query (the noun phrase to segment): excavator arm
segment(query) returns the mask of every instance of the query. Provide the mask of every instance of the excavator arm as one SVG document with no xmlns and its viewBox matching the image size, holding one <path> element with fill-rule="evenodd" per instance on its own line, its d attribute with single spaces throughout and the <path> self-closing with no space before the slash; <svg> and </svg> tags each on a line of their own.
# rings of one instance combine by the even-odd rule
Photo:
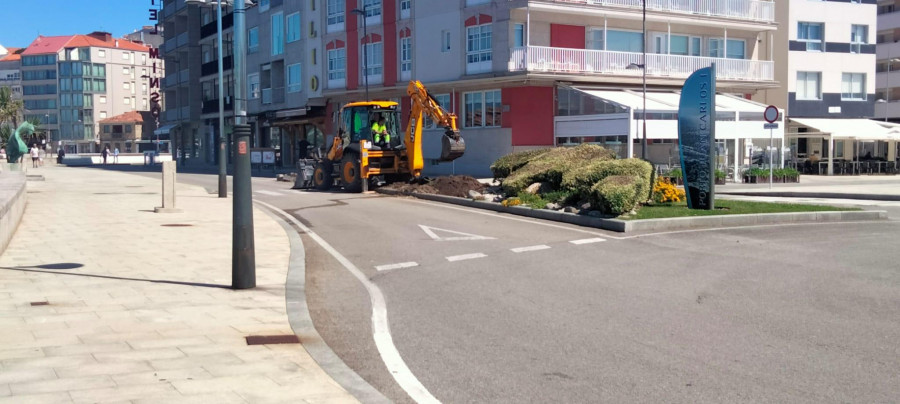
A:
<svg viewBox="0 0 900 404">
<path fill-rule="evenodd" d="M 422 132 L 423 118 L 425 114 L 445 130 L 442 139 L 442 149 L 439 161 L 451 161 L 463 156 L 465 149 L 465 143 L 461 137 L 457 125 L 457 116 L 443 108 L 419 80 L 409 82 L 407 92 L 411 100 L 411 108 L 410 119 L 405 134 L 404 142 L 407 150 L 407 158 L 411 174 L 416 178 L 420 177 L 424 164 L 424 160 L 422 156 Z"/>
</svg>

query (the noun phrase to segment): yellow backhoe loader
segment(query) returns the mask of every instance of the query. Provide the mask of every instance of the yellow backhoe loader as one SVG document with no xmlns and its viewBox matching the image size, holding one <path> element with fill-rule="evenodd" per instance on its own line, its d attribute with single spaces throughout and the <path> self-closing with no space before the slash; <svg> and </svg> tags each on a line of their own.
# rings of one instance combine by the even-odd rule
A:
<svg viewBox="0 0 900 404">
<path fill-rule="evenodd" d="M 419 81 L 410 81 L 407 91 L 411 99 L 411 112 L 404 136 L 400 139 L 400 114 L 394 101 L 369 101 L 348 103 L 341 108 L 337 133 L 331 142 L 326 156 L 317 162 L 313 175 L 313 185 L 320 190 L 327 190 L 334 186 L 339 185 L 349 192 L 359 192 L 368 190 L 370 179 L 381 178 L 385 183 L 421 180 L 424 163 L 422 152 L 422 134 L 423 118 L 426 114 L 440 127 L 444 128 L 440 161 L 452 161 L 464 155 L 465 145 L 457 127 L 457 116 L 443 108 Z"/>
</svg>

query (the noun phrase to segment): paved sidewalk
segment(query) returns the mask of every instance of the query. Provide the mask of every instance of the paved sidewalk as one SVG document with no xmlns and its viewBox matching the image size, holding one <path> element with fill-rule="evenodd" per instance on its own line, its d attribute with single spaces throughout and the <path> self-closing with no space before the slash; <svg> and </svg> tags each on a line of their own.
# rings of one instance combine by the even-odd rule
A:
<svg viewBox="0 0 900 404">
<path fill-rule="evenodd" d="M 792 197 L 797 196 L 817 198 L 843 198 L 881 200 L 900 200 L 900 175 L 831 176 L 802 175 L 799 183 L 772 184 L 771 189 L 768 184 L 753 184 L 731 183 L 716 187 L 716 194 L 735 194 L 769 196 L 781 196 Z"/>
<path fill-rule="evenodd" d="M 24 218 L 6 252 L 0 258 L 0 403 L 80 402 L 158 402 L 239 403 L 281 402 L 340 403 L 357 401 L 320 369 L 300 344 L 247 346 L 246 335 L 292 335 L 285 307 L 285 286 L 290 248 L 284 229 L 275 220 L 258 209 L 254 210 L 257 289 L 231 291 L 231 198 L 220 199 L 197 187 L 178 185 L 177 204 L 184 214 L 155 214 L 153 208 L 161 204 L 160 181 L 123 173 L 49 165 L 28 171 L 30 175 L 45 175 L 45 181 L 28 182 L 28 203 Z"/>
</svg>

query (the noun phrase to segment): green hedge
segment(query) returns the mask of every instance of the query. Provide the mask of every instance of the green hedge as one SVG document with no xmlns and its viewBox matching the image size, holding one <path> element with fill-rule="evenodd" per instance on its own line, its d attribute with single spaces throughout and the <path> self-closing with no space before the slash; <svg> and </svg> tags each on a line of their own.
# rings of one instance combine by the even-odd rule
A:
<svg viewBox="0 0 900 404">
<path fill-rule="evenodd" d="M 631 159 L 594 161 L 586 165 L 574 168 L 564 174 L 561 184 L 562 188 L 571 190 L 581 197 L 589 197 L 592 188 L 598 181 L 610 176 L 636 176 L 643 180 L 637 183 L 639 195 L 650 195 L 651 176 L 653 172 L 653 168 L 651 164 L 641 159 Z"/>
<path fill-rule="evenodd" d="M 495 161 L 490 167 L 491 170 L 495 179 L 507 178 L 512 172 L 520 168 L 526 164 L 531 160 L 551 151 L 550 147 L 549 148 L 539 149 L 513 153 L 504 156 Z"/>
<path fill-rule="evenodd" d="M 593 206 L 599 206 L 602 212 L 617 215 L 617 216 L 632 210 L 639 204 L 639 190 L 641 181 L 640 177 L 632 175 L 614 175 L 602 179 L 591 188 L 591 202 Z"/>
<path fill-rule="evenodd" d="M 601 159 L 606 160 L 616 159 L 614 152 L 601 146 L 585 144 L 574 147 L 559 147 L 551 149 L 547 152 L 532 159 L 526 164 L 508 175 L 502 182 L 502 188 L 508 196 L 517 195 L 534 182 L 547 182 L 555 189 L 559 189 L 563 176 L 567 172 L 583 165 L 587 162 Z"/>
</svg>

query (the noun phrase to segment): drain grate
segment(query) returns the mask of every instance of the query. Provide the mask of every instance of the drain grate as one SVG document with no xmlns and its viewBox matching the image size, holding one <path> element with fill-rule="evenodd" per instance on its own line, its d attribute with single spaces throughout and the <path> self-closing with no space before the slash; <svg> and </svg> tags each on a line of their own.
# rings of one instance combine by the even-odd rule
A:
<svg viewBox="0 0 900 404">
<path fill-rule="evenodd" d="M 295 344 L 300 343 L 299 338 L 295 335 L 271 335 L 267 336 L 247 336 L 246 341 L 247 345 L 261 345 L 284 344 Z"/>
<path fill-rule="evenodd" d="M 42 306 L 49 305 L 49 302 L 45 301 L 40 301 L 36 302 L 30 302 L 30 305 L 33 306 Z"/>
<path fill-rule="evenodd" d="M 160 226 L 165 227 L 190 227 L 194 225 L 190 224 L 181 224 L 175 223 L 177 224 L 163 224 Z"/>
</svg>

